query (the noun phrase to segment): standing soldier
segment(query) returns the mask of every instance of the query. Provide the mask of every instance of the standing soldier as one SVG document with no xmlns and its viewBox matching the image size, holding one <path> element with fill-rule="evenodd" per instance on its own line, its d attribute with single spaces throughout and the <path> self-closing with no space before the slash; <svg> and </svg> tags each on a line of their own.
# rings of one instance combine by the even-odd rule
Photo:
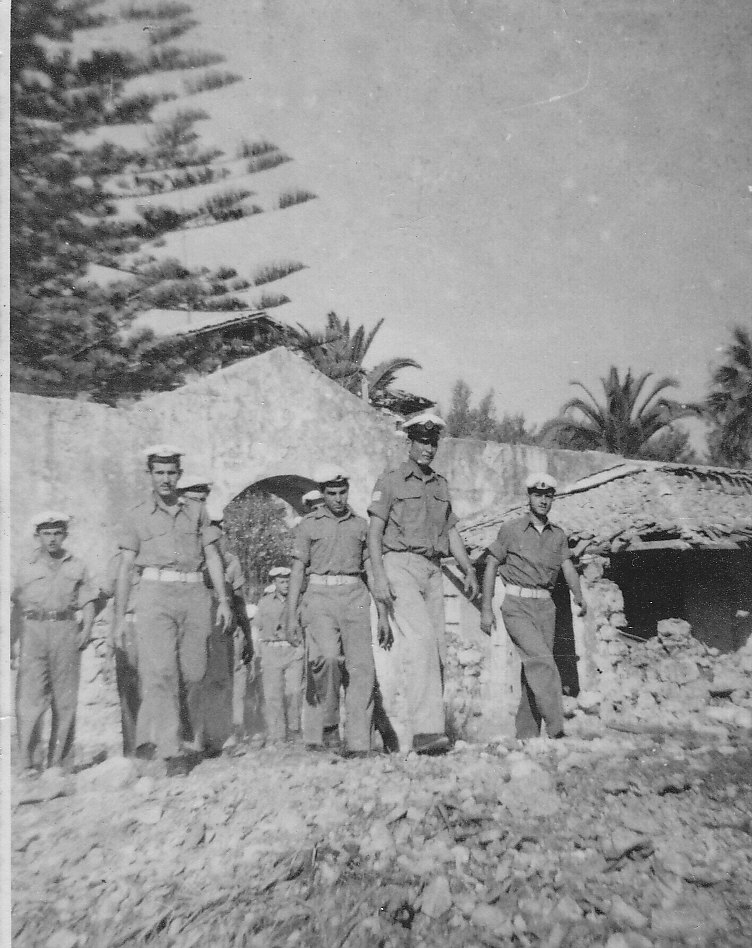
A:
<svg viewBox="0 0 752 948">
<path fill-rule="evenodd" d="M 347 682 L 345 698 L 346 718 L 346 756 L 365 756 L 370 752 L 375 672 L 372 650 L 369 595 L 362 578 L 364 569 L 368 569 L 367 522 L 353 513 L 348 505 L 349 477 L 338 468 L 328 467 L 319 471 L 317 477 L 325 504 L 305 516 L 297 527 L 286 619 L 289 635 L 295 631 L 299 596 L 308 569 L 308 585 L 302 602 L 301 617 L 306 639 L 306 710 L 304 721 L 306 747 L 310 749 L 322 749 L 325 718 L 330 713 L 339 690 L 339 657 L 343 652 Z"/>
<path fill-rule="evenodd" d="M 70 517 L 64 513 L 49 510 L 34 518 L 33 525 L 40 547 L 21 567 L 11 596 L 22 617 L 17 694 L 17 728 L 24 773 L 31 776 L 38 768 L 35 753 L 39 743 L 42 718 L 51 706 L 52 718 L 46 765 L 71 769 L 74 762 L 74 739 L 79 681 L 80 654 L 90 641 L 98 589 L 90 580 L 84 563 L 64 548 Z M 76 621 L 76 610 L 82 610 L 82 625 Z"/>
<path fill-rule="evenodd" d="M 210 524 L 204 505 L 177 494 L 181 452 L 169 445 L 155 445 L 145 450 L 152 489 L 150 495 L 132 510 L 120 540 L 121 564 L 116 593 L 116 621 L 123 624 L 131 585 L 130 573 L 134 563 L 141 572 L 135 607 L 139 623 L 139 667 L 142 685 L 142 698 L 137 727 L 138 745 L 155 741 L 158 756 L 166 761 L 168 775 L 186 773 L 189 767 L 181 745 L 180 705 L 180 681 L 185 682 L 187 713 L 195 733 L 200 727 L 201 685 L 207 666 L 207 642 L 211 618 L 211 593 L 204 583 L 203 569 L 206 565 L 218 596 L 218 622 L 224 630 L 231 622 L 231 610 L 224 584 L 224 572 L 217 544 L 221 532 Z"/>
<path fill-rule="evenodd" d="M 489 636 L 496 623 L 491 609 L 497 571 L 501 574 L 505 587 L 502 615 L 507 632 L 519 651 L 521 659 L 521 697 L 516 719 L 516 733 L 519 740 L 540 735 L 541 720 L 545 720 L 548 737 L 564 737 L 561 679 L 553 655 L 556 610 L 551 596 L 560 568 L 582 615 L 587 608 L 582 594 L 578 575 L 572 562 L 566 533 L 547 519 L 557 487 L 556 480 L 546 473 L 530 475 L 526 483 L 530 510 L 522 517 L 502 524 L 495 542 L 489 546 L 483 584 L 481 627 Z"/>
<path fill-rule="evenodd" d="M 369 508 L 370 519 L 369 542 L 376 599 L 391 610 L 400 642 L 414 751 L 424 754 L 445 753 L 450 743 L 445 733 L 445 713 L 443 701 L 443 666 L 445 658 L 445 629 L 443 584 L 440 561 L 451 553 L 465 574 L 464 592 L 472 599 L 478 594 L 477 580 L 457 529 L 446 479 L 430 467 L 437 452 L 440 431 L 446 423 L 436 415 L 425 412 L 403 423 L 409 439 L 408 460 L 395 469 L 385 472 L 376 483 Z"/>
<path fill-rule="evenodd" d="M 315 489 L 308 492 L 302 496 L 302 501 L 306 509 L 306 514 L 323 505 L 324 501 L 323 496 L 319 490 Z"/>
<path fill-rule="evenodd" d="M 304 655 L 300 633 L 297 624 L 290 635 L 282 623 L 290 581 L 290 568 L 275 565 L 268 573 L 273 582 L 271 588 L 261 599 L 252 623 L 256 629 L 261 653 L 261 670 L 267 740 L 274 743 L 292 739 L 300 732 L 300 710 L 302 692 Z"/>
</svg>

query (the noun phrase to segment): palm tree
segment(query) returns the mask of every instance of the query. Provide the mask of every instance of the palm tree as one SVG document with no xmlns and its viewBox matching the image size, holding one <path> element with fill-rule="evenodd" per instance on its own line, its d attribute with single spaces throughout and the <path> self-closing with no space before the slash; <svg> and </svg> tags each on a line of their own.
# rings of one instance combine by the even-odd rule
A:
<svg viewBox="0 0 752 948">
<path fill-rule="evenodd" d="M 732 330 L 733 341 L 724 349 L 725 361 L 715 369 L 712 378 L 712 387 L 706 402 L 708 411 L 717 426 L 708 438 L 712 459 L 718 463 L 741 467 L 749 466 L 752 461 L 752 333 L 741 326 L 737 326 Z"/>
<path fill-rule="evenodd" d="M 327 315 L 327 323 L 324 331 L 311 331 L 299 325 L 299 330 L 295 331 L 295 345 L 302 353 L 319 371 L 351 392 L 376 402 L 389 391 L 399 372 L 406 368 L 421 368 L 420 364 L 409 358 L 394 358 L 383 361 L 371 369 L 366 369 L 363 364 L 374 338 L 384 322 L 382 317 L 368 333 L 362 324 L 352 333 L 349 319 L 342 321 L 334 311 Z"/>
<path fill-rule="evenodd" d="M 662 395 L 665 390 L 679 385 L 675 379 L 665 377 L 654 383 L 645 397 L 643 393 L 652 371 L 635 378 L 630 368 L 622 380 L 617 367 L 611 366 L 608 376 L 600 379 L 605 396 L 602 405 L 580 381 L 570 383 L 584 391 L 588 398 L 575 397 L 563 404 L 558 417 L 544 424 L 540 437 L 556 444 L 578 450 L 600 450 L 635 458 L 652 458 L 662 460 L 686 460 L 688 436 L 671 427 L 677 419 L 699 414 L 698 407 L 679 403 Z"/>
</svg>

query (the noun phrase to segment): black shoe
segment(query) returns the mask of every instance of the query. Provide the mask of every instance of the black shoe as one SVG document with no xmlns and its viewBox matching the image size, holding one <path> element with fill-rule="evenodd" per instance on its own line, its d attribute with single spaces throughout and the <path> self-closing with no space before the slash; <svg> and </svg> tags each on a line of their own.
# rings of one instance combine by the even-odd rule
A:
<svg viewBox="0 0 752 948">
<path fill-rule="evenodd" d="M 375 750 L 351 750 L 343 747 L 340 752 L 340 756 L 344 759 L 362 759 L 380 756 L 379 752 Z"/>
<path fill-rule="evenodd" d="M 444 734 L 418 734 L 413 737 L 413 749 L 417 754 L 426 755 L 440 755 L 445 753 L 449 750 L 451 745 L 448 737 Z"/>
<path fill-rule="evenodd" d="M 184 756 L 180 756 L 166 759 L 166 777 L 188 776 L 191 768 L 188 758 Z"/>
<path fill-rule="evenodd" d="M 566 737 L 566 733 L 562 730 L 557 733 L 553 735 L 552 734 L 552 739 L 561 739 Z"/>
</svg>

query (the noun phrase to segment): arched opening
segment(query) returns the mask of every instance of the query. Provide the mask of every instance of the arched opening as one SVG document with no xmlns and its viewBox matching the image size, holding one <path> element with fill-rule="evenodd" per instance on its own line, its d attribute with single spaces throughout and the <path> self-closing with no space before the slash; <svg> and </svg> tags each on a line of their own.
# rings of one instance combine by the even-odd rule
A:
<svg viewBox="0 0 752 948">
<path fill-rule="evenodd" d="M 224 508 L 225 529 L 228 546 L 239 558 L 246 581 L 246 597 L 254 602 L 258 601 L 269 581 L 268 571 L 275 566 L 291 566 L 294 528 L 301 516 L 306 512 L 302 500 L 303 495 L 317 486 L 315 482 L 299 475 L 276 475 L 254 482 L 236 495 Z"/>
</svg>

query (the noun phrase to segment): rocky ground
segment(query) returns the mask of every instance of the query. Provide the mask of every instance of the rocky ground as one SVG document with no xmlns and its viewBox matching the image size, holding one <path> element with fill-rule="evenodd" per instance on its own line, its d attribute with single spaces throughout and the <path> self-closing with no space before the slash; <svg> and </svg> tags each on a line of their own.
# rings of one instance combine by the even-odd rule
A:
<svg viewBox="0 0 752 948">
<path fill-rule="evenodd" d="M 443 759 L 396 755 L 351 761 L 290 746 L 256 749 L 240 745 L 234 756 L 201 762 L 188 776 L 169 779 L 151 772 L 155 766 L 112 757 L 66 779 L 51 772 L 36 781 L 13 784 L 13 919 L 14 945 L 53 948 L 135 945 L 300 946 L 562 946 L 624 948 L 721 945 L 747 946 L 752 918 L 752 800 L 749 731 L 721 722 L 687 731 L 612 721 L 574 714 L 569 725 L 580 734 L 561 740 L 458 745 Z"/>
</svg>

